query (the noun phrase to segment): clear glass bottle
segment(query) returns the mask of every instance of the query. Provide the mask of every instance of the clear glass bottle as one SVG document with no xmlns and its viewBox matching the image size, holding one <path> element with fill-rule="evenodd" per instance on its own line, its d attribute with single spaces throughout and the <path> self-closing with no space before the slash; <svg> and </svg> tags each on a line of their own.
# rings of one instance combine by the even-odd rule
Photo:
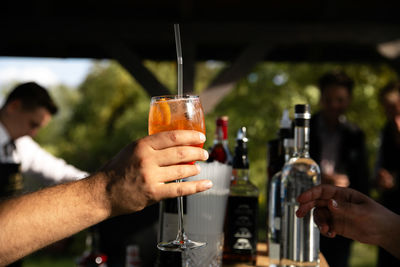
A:
<svg viewBox="0 0 400 267">
<path fill-rule="evenodd" d="M 286 108 L 283 112 L 280 122 L 280 126 L 278 134 L 278 138 L 268 141 L 268 152 L 267 157 L 268 163 L 267 167 L 268 179 L 266 191 L 267 193 L 267 229 L 268 253 L 270 260 L 270 266 L 276 266 L 280 262 L 281 216 L 281 201 L 280 196 L 281 172 L 284 165 L 289 159 L 293 152 L 293 135 L 292 122 L 289 116 L 289 112 Z"/>
<path fill-rule="evenodd" d="M 298 208 L 298 203 L 296 199 L 300 194 L 316 185 L 320 184 L 321 176 L 319 166 L 309 157 L 309 125 L 311 116 L 309 105 L 295 105 L 295 112 L 294 147 L 294 153 L 290 160 L 286 163 L 282 171 L 281 193 L 282 207 L 282 221 L 281 252 L 282 258 L 281 263 L 285 265 L 302 266 L 319 266 L 319 230 L 314 222 L 313 213 L 311 212 L 303 218 L 297 218 L 295 213 Z"/>
<path fill-rule="evenodd" d="M 249 263 L 255 265 L 256 261 L 257 230 L 258 210 L 258 202 L 259 192 L 258 188 L 249 181 L 249 163 L 247 153 L 247 146 L 246 127 L 239 128 L 236 142 L 235 155 L 233 161 L 233 178 L 228 199 L 227 210 L 224 233 L 224 247 L 223 260 L 224 264 L 243 263 Z"/>
<path fill-rule="evenodd" d="M 272 264 L 279 265 L 281 257 L 280 251 L 281 235 L 281 227 L 282 213 L 281 198 L 280 194 L 281 190 L 281 184 L 282 172 L 280 171 L 270 179 L 269 184 L 268 190 L 267 215 L 267 229 L 268 249 L 268 253 L 270 261 L 270 265 L 273 266 Z M 283 143 L 285 154 L 285 162 L 288 162 L 290 158 L 293 153 L 294 147 L 294 138 L 284 138 Z"/>
<path fill-rule="evenodd" d="M 283 145 L 284 139 L 293 138 L 292 123 L 289 117 L 289 112 L 286 108 L 283 112 L 282 117 L 280 121 L 280 125 L 278 135 L 278 137 L 269 141 L 267 145 L 267 154 L 267 166 L 268 182 L 270 182 L 271 178 L 278 172 L 282 170 L 282 168 L 285 163 L 285 158 L 284 160 L 285 154 L 284 147 Z M 268 186 L 269 189 L 269 183 Z"/>
<path fill-rule="evenodd" d="M 231 165 L 232 163 L 232 156 L 229 149 L 228 144 L 228 118 L 227 116 L 223 116 L 216 119 L 216 132 L 213 147 L 210 149 L 209 154 L 208 162 L 213 162 L 214 160 L 218 161 L 222 163 Z"/>
</svg>

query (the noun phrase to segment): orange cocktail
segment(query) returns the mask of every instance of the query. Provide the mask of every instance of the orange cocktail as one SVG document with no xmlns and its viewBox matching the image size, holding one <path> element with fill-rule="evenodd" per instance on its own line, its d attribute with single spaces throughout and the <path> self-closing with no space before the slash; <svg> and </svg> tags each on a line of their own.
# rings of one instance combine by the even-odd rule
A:
<svg viewBox="0 0 400 267">
<path fill-rule="evenodd" d="M 193 130 L 201 132 L 205 134 L 205 126 L 203 110 L 198 96 L 184 95 L 186 96 L 160 96 L 152 97 L 150 106 L 149 119 L 149 135 L 164 131 L 177 130 Z M 177 202 L 178 212 L 178 231 L 176 239 L 166 242 L 160 242 L 157 246 L 160 250 L 169 251 L 183 251 L 190 249 L 202 247 L 206 245 L 206 243 L 193 241 L 187 238 L 183 228 L 183 199 L 180 195 Z M 198 147 L 203 147 L 203 144 L 199 144 Z M 188 164 L 194 164 L 194 162 L 189 162 Z M 175 182 L 181 182 L 179 179 Z"/>
<path fill-rule="evenodd" d="M 181 97 L 175 96 L 162 96 L 152 97 L 151 102 L 149 116 L 149 135 L 164 131 L 177 130 L 195 130 L 205 134 L 205 126 L 203 110 L 198 96 L 190 96 L 186 95 Z M 199 147 L 203 147 L 202 143 Z"/>
</svg>

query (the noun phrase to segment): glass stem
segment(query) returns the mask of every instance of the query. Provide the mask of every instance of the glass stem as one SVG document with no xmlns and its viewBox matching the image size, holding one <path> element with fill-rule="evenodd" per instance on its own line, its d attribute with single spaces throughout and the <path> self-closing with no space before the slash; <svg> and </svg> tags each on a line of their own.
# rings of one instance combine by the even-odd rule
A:
<svg viewBox="0 0 400 267">
<path fill-rule="evenodd" d="M 179 240 L 180 243 L 183 244 L 185 239 L 184 233 L 183 222 L 183 212 L 184 214 L 183 207 L 183 197 L 181 196 L 177 198 L 178 216 L 178 231 L 177 238 L 175 239 Z M 178 183 L 182 182 L 180 181 L 182 180 L 177 180 Z"/>
</svg>

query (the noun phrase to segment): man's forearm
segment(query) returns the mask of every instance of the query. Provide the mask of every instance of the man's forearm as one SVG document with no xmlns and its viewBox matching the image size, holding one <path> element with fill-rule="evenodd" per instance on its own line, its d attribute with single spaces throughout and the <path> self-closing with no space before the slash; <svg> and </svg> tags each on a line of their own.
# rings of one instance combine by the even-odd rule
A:
<svg viewBox="0 0 400 267">
<path fill-rule="evenodd" d="M 97 173 L 87 178 L 78 181 L 52 187 L 33 193 L 0 202 L 0 266 L 7 264 L 49 244 L 78 232 L 109 217 L 138 211 L 151 204 L 166 198 L 170 198 L 192 194 L 204 191 L 212 187 L 212 183 L 207 180 L 173 183 L 168 182 L 199 174 L 200 169 L 195 165 L 181 164 L 181 162 L 190 162 L 208 159 L 208 152 L 194 145 L 204 143 L 205 139 L 204 134 L 194 131 L 178 131 L 163 132 L 142 138 L 126 146 Z"/>
<path fill-rule="evenodd" d="M 47 188 L 43 190 L 15 198 L 4 201 L 0 203 L 0 265 L 2 266 L 26 255 L 51 243 L 64 238 L 82 230 L 87 227 L 105 219 L 110 215 L 110 208 L 106 199 L 105 182 L 101 174 L 96 174 L 97 178 L 91 177 L 78 181 Z"/>
</svg>

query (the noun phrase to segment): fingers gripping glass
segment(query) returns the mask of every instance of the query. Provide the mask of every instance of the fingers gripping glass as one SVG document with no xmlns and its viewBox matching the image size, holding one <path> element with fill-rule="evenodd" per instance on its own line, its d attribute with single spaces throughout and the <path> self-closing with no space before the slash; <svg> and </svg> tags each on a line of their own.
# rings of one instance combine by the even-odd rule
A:
<svg viewBox="0 0 400 267">
<path fill-rule="evenodd" d="M 195 130 L 205 134 L 205 126 L 203 110 L 198 96 L 193 96 L 185 95 L 180 97 L 176 96 L 160 96 L 152 97 L 150 106 L 149 119 L 149 135 L 150 135 L 160 132 L 174 130 Z M 187 249 L 191 249 L 205 246 L 207 244 L 203 242 L 197 242 L 189 240 L 186 235 L 183 228 L 183 198 L 178 196 L 178 231 L 176 239 L 168 242 L 160 242 L 157 246 L 160 250 L 169 251 L 183 251 Z M 177 184 L 181 182 L 180 180 L 176 180 Z M 201 143 L 198 147 L 204 147 Z M 187 164 L 195 164 L 191 162 Z"/>
</svg>

